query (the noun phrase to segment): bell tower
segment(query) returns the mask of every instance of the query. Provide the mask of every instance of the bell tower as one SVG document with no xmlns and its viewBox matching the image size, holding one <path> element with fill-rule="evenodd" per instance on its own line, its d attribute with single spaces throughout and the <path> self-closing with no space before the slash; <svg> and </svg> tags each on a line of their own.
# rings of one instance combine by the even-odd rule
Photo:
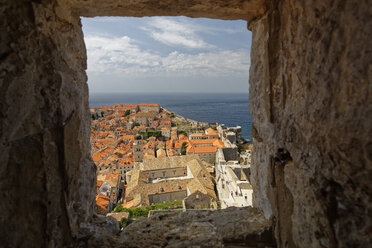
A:
<svg viewBox="0 0 372 248">
<path fill-rule="evenodd" d="M 133 146 L 133 158 L 134 162 L 142 162 L 143 160 L 143 144 L 142 139 L 138 138 L 137 137 L 134 141 Z"/>
</svg>

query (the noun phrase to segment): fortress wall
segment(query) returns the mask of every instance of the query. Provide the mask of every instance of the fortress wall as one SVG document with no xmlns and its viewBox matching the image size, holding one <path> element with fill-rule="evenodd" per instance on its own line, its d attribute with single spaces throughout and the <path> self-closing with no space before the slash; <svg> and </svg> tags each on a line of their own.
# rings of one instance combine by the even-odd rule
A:
<svg viewBox="0 0 372 248">
<path fill-rule="evenodd" d="M 280 247 L 364 247 L 371 243 L 371 238 L 367 235 L 371 227 L 371 198 L 372 186 L 370 179 L 372 168 L 372 118 L 371 49 L 370 32 L 372 25 L 370 1 L 361 1 L 356 4 L 352 1 L 287 1 L 272 1 L 268 15 L 249 25 L 253 33 L 250 76 L 250 112 L 253 118 L 254 149 L 252 153 L 252 182 L 254 189 L 254 205 L 264 210 L 266 217 L 274 217 L 277 242 Z"/>
<path fill-rule="evenodd" d="M 93 214 L 96 181 L 95 166 L 90 157 L 90 146 L 89 142 L 90 128 L 87 79 L 85 72 L 86 66 L 86 53 L 79 19 L 70 15 L 68 9 L 57 5 L 55 1 L 7 1 L 1 4 L 1 22 L 0 65 L 1 69 L 0 136 L 1 177 L 0 184 L 2 199 L 0 205 L 1 214 L 0 229 L 2 230 L 1 243 L 3 247 L 24 247 L 67 246 L 73 243 L 79 230 L 79 223 L 88 221 Z"/>
</svg>

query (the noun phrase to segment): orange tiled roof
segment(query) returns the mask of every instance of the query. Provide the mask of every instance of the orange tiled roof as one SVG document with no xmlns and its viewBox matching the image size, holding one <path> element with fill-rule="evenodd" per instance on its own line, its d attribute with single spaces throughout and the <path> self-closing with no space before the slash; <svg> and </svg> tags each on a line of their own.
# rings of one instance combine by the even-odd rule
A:
<svg viewBox="0 0 372 248">
<path fill-rule="evenodd" d="M 98 162 L 106 156 L 106 154 L 99 152 L 98 153 L 94 153 L 92 156 L 93 161 L 96 163 Z"/>
<path fill-rule="evenodd" d="M 178 155 L 173 149 L 169 149 L 168 151 L 167 149 L 167 153 L 169 157 L 173 156 L 177 156 Z"/>
<path fill-rule="evenodd" d="M 176 141 L 174 144 L 174 148 L 176 148 L 177 149 L 182 147 L 182 144 L 186 142 L 187 143 L 186 141 L 183 141 L 179 140 L 181 141 Z"/>
<path fill-rule="evenodd" d="M 166 157 L 166 153 L 164 149 L 158 149 L 156 153 L 158 158 L 165 157 Z"/>
<path fill-rule="evenodd" d="M 187 147 L 187 153 L 199 154 L 200 153 L 215 153 L 217 149 L 217 147 L 215 146 L 200 146 L 196 147 L 194 146 L 191 146 Z"/>
<path fill-rule="evenodd" d="M 96 212 L 99 214 L 105 214 L 107 213 L 107 209 L 109 205 L 110 200 L 109 197 L 102 194 L 98 194 L 96 197 Z"/>
<path fill-rule="evenodd" d="M 138 106 L 149 106 L 160 107 L 160 105 L 158 104 L 154 104 L 140 103 L 142 104 L 138 104 Z"/>
<path fill-rule="evenodd" d="M 101 186 L 103 183 L 103 181 L 99 180 L 97 180 L 97 192 L 98 190 Z"/>
<path fill-rule="evenodd" d="M 223 140 L 217 139 L 198 139 L 196 140 L 190 140 L 189 142 L 196 145 L 205 144 L 210 144 L 214 146 L 220 147 L 224 147 L 224 145 L 222 141 Z"/>
<path fill-rule="evenodd" d="M 218 135 L 218 132 L 215 130 L 211 128 L 209 128 L 205 130 L 206 134 L 209 135 Z"/>
<path fill-rule="evenodd" d="M 127 104 L 123 106 L 123 108 L 128 109 L 135 109 L 138 107 L 136 106 L 137 105 Z"/>
</svg>

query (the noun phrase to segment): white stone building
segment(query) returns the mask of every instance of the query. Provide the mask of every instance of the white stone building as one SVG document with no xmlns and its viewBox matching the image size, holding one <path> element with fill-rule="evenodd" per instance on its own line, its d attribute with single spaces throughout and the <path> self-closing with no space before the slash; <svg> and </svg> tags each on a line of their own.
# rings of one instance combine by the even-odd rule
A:
<svg viewBox="0 0 372 248">
<path fill-rule="evenodd" d="M 149 111 L 153 111 L 159 113 L 160 111 L 160 105 L 158 104 L 138 104 L 138 107 L 140 111 L 149 112 Z"/>
<path fill-rule="evenodd" d="M 144 126 L 149 126 L 154 120 L 157 113 L 153 111 L 149 111 L 151 112 L 140 112 L 136 114 L 135 119 L 136 123 L 138 123 Z"/>
<path fill-rule="evenodd" d="M 226 208 L 232 206 L 238 207 L 251 206 L 252 202 L 253 189 L 250 183 L 250 165 L 243 165 L 239 164 L 239 156 L 235 156 L 235 160 L 230 160 L 226 161 L 224 157 L 229 157 L 230 159 L 234 159 L 233 153 L 235 153 L 233 148 L 218 148 L 216 155 L 216 165 L 215 169 L 216 173 L 216 180 L 218 196 L 221 203 L 221 208 Z"/>
<path fill-rule="evenodd" d="M 171 136 L 171 129 L 168 127 L 163 127 L 161 130 L 162 136 L 167 137 L 165 138 L 170 138 Z"/>
</svg>

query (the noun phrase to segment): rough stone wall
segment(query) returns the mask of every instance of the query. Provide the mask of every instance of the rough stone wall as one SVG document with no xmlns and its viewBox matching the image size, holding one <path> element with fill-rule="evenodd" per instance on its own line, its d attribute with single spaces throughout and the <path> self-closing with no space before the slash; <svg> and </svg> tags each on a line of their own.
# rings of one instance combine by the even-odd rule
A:
<svg viewBox="0 0 372 248">
<path fill-rule="evenodd" d="M 216 211 L 195 211 L 166 215 L 155 215 L 148 219 L 143 219 L 126 227 L 120 237 L 120 243 L 132 247 L 181 247 L 179 248 L 198 247 L 276 247 L 269 227 L 271 222 L 266 219 L 259 210 L 248 207 L 243 208 L 232 208 Z"/>
<path fill-rule="evenodd" d="M 88 17 L 101 16 L 132 16 L 136 17 L 151 16 L 173 16 L 182 15 L 190 17 L 196 17 L 215 18 L 228 20 L 241 19 L 250 21 L 265 13 L 266 7 L 264 0 L 213 0 L 209 1 L 201 0 L 185 0 L 181 1 L 177 0 L 163 0 L 159 1 L 153 0 L 102 0 L 98 1 L 94 0 L 61 0 L 60 2 L 71 7 L 77 15 Z"/>
<path fill-rule="evenodd" d="M 254 205 L 264 210 L 266 217 L 273 217 L 278 247 L 368 247 L 371 243 L 371 199 L 372 185 L 370 179 L 372 167 L 372 96 L 372 60 L 370 35 L 372 28 L 371 1 L 319 1 L 315 0 L 303 1 L 284 0 L 286 1 L 273 1 L 264 17 L 250 24 L 250 28 L 253 32 L 250 77 L 250 111 L 253 117 L 253 125 L 254 149 L 252 153 L 252 182 L 254 189 Z"/>
<path fill-rule="evenodd" d="M 79 16 L 111 15 L 132 16 L 159 15 L 179 15 L 182 11 L 186 15 L 220 18 L 233 19 L 240 18 L 250 12 L 264 13 L 262 1 L 252 0 L 251 4 L 235 0 L 228 4 L 224 1 L 216 0 L 212 2 L 200 1 L 94 1 L 21 0 L 17 1 L 1 1 L 0 8 L 1 16 L 0 73 L 0 110 L 0 158 L 2 163 L 0 186 L 2 198 L 0 205 L 1 216 L 0 221 L 0 244 L 5 247 L 63 247 L 74 246 L 93 234 L 107 242 L 117 230 L 110 221 L 94 216 L 95 174 L 95 167 L 90 158 L 89 143 L 90 122 L 88 107 L 88 92 L 86 73 L 86 54 Z"/>
<path fill-rule="evenodd" d="M 250 207 L 242 208 L 231 208 L 213 211 L 208 211 L 198 210 L 165 214 L 156 214 L 148 218 L 141 217 L 134 222 L 125 227 L 121 233 L 118 232 L 118 227 L 114 228 L 112 221 L 116 221 L 116 226 L 118 226 L 118 222 L 111 217 L 106 218 L 100 217 L 93 219 L 96 225 L 92 228 L 86 227 L 82 228 L 85 235 L 76 243 L 76 247 L 102 248 L 103 247 L 129 247 L 133 248 L 152 247 L 172 247 L 176 248 L 203 247 L 207 248 L 212 247 L 268 247 L 276 247 L 272 234 L 271 226 L 271 222 L 265 218 L 260 210 Z"/>
<path fill-rule="evenodd" d="M 1 14 L 0 73 L 0 151 L 1 171 L 0 190 L 1 194 L 0 209 L 0 242 L 2 247 L 25 247 L 66 246 L 71 245 L 79 230 L 79 223 L 87 221 L 93 213 L 95 178 L 95 166 L 89 155 L 89 134 L 88 91 L 86 81 L 86 58 L 82 32 L 78 18 L 71 19 L 67 11 L 56 6 L 56 1 L 2 1 L 0 7 Z"/>
</svg>

